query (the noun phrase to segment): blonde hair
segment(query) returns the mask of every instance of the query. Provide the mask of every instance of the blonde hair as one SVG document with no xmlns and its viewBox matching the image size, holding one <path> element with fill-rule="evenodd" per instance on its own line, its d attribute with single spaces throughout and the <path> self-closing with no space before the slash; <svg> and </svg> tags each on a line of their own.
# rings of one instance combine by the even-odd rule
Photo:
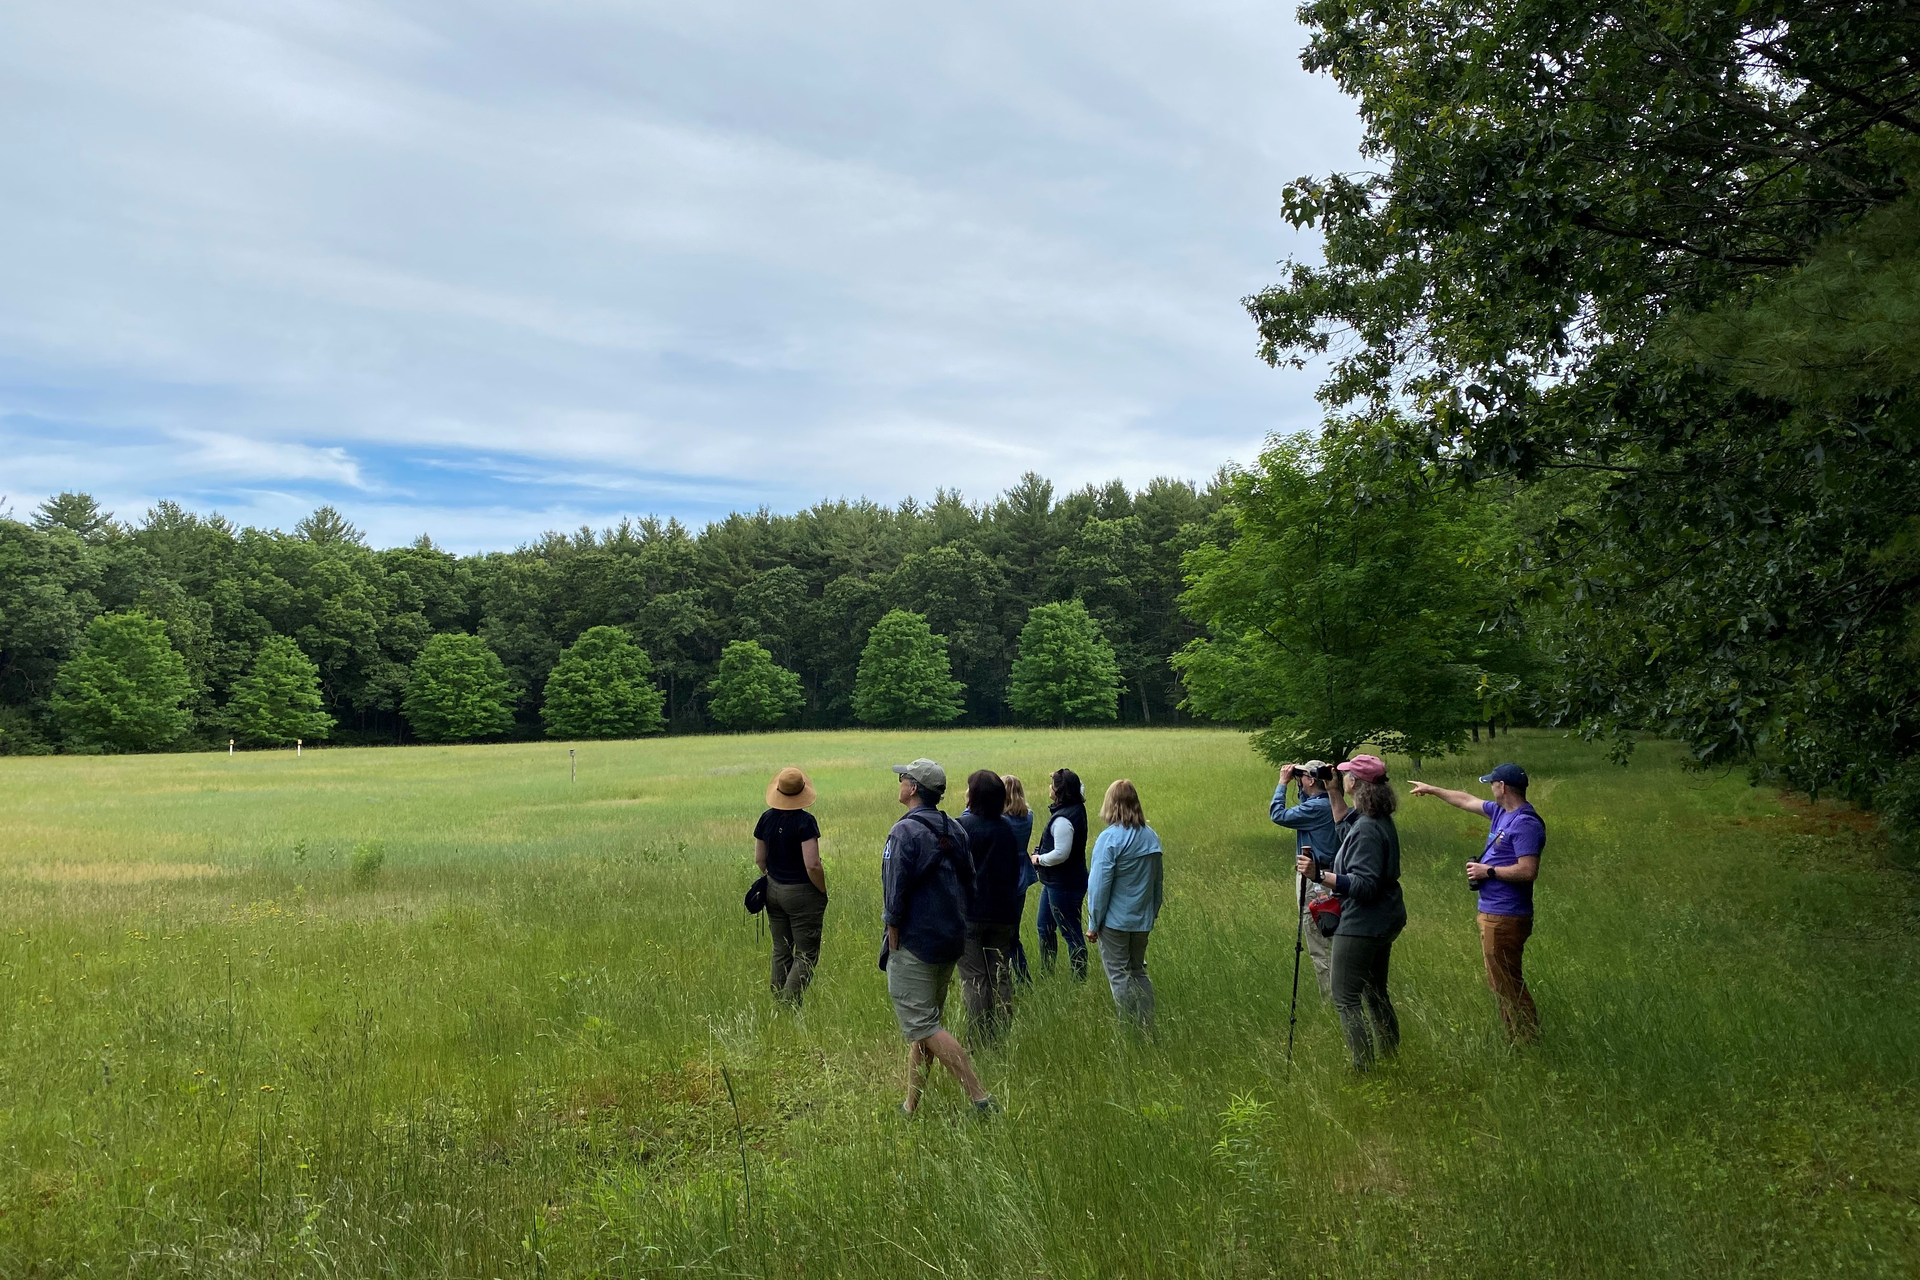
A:
<svg viewBox="0 0 1920 1280">
<path fill-rule="evenodd" d="M 1023 817 L 1028 815 L 1030 811 L 1021 781 L 1016 775 L 1008 774 L 1001 777 L 1006 789 L 1005 815 L 1012 817 Z"/>
<path fill-rule="evenodd" d="M 1100 811 L 1100 820 L 1109 825 L 1118 825 L 1130 828 L 1138 828 L 1147 826 L 1140 800 L 1136 789 L 1129 779 L 1119 779 L 1112 783 L 1106 792 Z"/>
</svg>

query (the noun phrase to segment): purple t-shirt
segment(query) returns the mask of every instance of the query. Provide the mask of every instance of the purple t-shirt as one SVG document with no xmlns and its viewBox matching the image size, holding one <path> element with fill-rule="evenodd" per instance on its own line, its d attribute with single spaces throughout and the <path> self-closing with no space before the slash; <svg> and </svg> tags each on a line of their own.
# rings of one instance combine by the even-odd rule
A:
<svg viewBox="0 0 1920 1280">
<path fill-rule="evenodd" d="M 1512 866 L 1523 857 L 1539 857 L 1544 846 L 1546 834 L 1543 822 L 1531 805 L 1525 802 L 1510 812 L 1487 800 L 1481 807 L 1492 822 L 1487 844 L 1480 861 L 1491 866 Z M 1479 911 L 1486 914 L 1520 916 L 1532 916 L 1532 884 L 1489 879 L 1478 893 Z"/>
</svg>

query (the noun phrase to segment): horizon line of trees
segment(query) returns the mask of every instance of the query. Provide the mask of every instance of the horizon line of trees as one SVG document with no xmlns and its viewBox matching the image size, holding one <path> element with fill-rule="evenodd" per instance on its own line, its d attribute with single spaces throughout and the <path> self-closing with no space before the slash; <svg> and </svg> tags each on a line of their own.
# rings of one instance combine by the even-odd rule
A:
<svg viewBox="0 0 1920 1280">
<path fill-rule="evenodd" d="M 646 520 L 545 538 L 510 552 L 457 557 L 422 539 L 377 551 L 336 510 L 323 506 L 288 533 L 236 527 L 162 502 L 129 527 L 82 494 L 58 494 L 23 522 L 0 517 L 0 751 L 139 750 L 242 744 L 633 737 L 653 733 L 853 725 L 1172 723 L 1195 717 L 1255 729 L 1255 746 L 1271 758 L 1349 752 L 1365 741 L 1418 755 L 1445 754 L 1497 717 L 1524 715 L 1523 699 L 1489 700 L 1488 691 L 1517 689 L 1531 655 L 1521 627 L 1496 627 L 1505 603 L 1493 564 L 1504 524 L 1492 506 L 1456 492 L 1359 500 L 1345 473 L 1356 461 L 1326 441 L 1274 440 L 1253 469 L 1224 468 L 1207 488 L 1161 479 L 1134 493 L 1118 481 L 1055 501 L 1050 484 L 1033 475 L 989 505 L 941 492 L 932 504 L 822 503 L 795 516 L 734 515 L 695 534 L 673 521 Z"/>
<path fill-rule="evenodd" d="M 1119 481 L 1056 498 L 1051 483 L 1031 474 L 989 505 L 941 491 L 931 503 L 824 502 L 794 515 L 735 514 L 695 532 L 674 520 L 644 519 L 544 538 L 510 551 L 454 556 L 423 536 L 408 546 L 376 549 L 333 507 L 321 507 L 289 532 L 245 528 L 162 501 L 135 523 L 118 521 L 84 493 L 57 494 L 24 521 L 0 517 L 0 752 L 138 749 L 240 743 L 441 741 L 863 724 L 1179 722 L 1183 690 L 1167 660 L 1199 632 L 1178 610 L 1183 556 L 1219 522 L 1219 487 L 1158 479 L 1136 493 Z"/>
</svg>

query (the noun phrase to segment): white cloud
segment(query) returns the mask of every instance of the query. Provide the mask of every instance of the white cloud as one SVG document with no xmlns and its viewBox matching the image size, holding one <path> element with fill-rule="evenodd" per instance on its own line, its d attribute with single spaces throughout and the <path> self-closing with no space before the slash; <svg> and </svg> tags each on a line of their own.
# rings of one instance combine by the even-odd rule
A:
<svg viewBox="0 0 1920 1280">
<path fill-rule="evenodd" d="M 608 497 L 688 512 L 861 493 L 892 499 L 944 483 L 985 497 L 1031 467 L 1065 484 L 1166 472 L 1202 477 L 1277 427 L 1314 421 L 1310 377 L 1264 369 L 1240 303 L 1298 243 L 1276 217 L 1280 185 L 1298 173 L 1353 165 L 1354 121 L 1330 87 L 1297 70 L 1298 32 L 1267 4 L 985 4 L 932 11 L 871 3 L 545 6 L 519 0 L 302 0 L 283 4 L 83 2 L 0 10 L 0 113 L 35 126 L 0 133 L 0 429 L 17 449 L 0 464 L 0 489 L 82 488 L 270 509 L 315 497 L 337 501 L 368 526 L 381 494 L 407 494 L 454 525 L 512 533 L 552 514 L 599 511 Z M 469 506 L 443 487 L 453 474 L 488 478 Z M 925 463 L 889 445 L 903 437 L 932 444 Z"/>
</svg>

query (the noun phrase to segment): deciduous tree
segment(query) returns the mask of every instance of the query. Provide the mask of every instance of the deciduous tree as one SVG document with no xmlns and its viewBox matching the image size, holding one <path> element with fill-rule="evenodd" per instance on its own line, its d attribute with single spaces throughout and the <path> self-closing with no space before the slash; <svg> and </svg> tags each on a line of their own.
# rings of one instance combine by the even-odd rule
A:
<svg viewBox="0 0 1920 1280">
<path fill-rule="evenodd" d="M 416 735 L 427 741 L 464 741 L 502 736 L 513 728 L 514 687 L 500 658 L 481 637 L 455 632 L 433 636 L 413 663 L 405 691 L 404 710 Z"/>
<path fill-rule="evenodd" d="M 1040 605 L 1031 610 L 1019 638 L 1019 651 L 1012 667 L 1009 697 L 1014 709 L 1030 720 L 1060 724 L 1116 719 L 1121 675 L 1112 646 L 1080 600 Z"/>
<path fill-rule="evenodd" d="M 68 744 L 125 751 L 151 751 L 173 744 L 189 731 L 193 719 L 185 705 L 193 690 L 185 662 L 170 644 L 164 623 L 141 612 L 102 614 L 89 622 L 82 648 L 60 668 L 53 692 L 52 712 Z"/>
<path fill-rule="evenodd" d="M 709 686 L 709 714 L 721 724 L 734 729 L 767 728 L 781 721 L 806 701 L 798 675 L 776 664 L 771 654 L 755 641 L 743 640 L 729 643 L 722 653 L 715 678 Z"/>
<path fill-rule="evenodd" d="M 1362 742 L 1415 755 L 1440 755 L 1462 742 L 1475 712 L 1473 646 L 1495 603 L 1468 561 L 1475 542 L 1467 499 L 1447 487 L 1425 492 L 1412 483 L 1391 490 L 1371 491 L 1359 477 L 1354 444 L 1297 437 L 1272 443 L 1255 467 L 1232 476 L 1228 491 L 1234 537 L 1229 544 L 1208 543 L 1190 554 L 1183 608 L 1209 631 L 1174 658 L 1186 682 L 1188 707 L 1200 715 L 1256 727 L 1255 747 L 1275 763 L 1315 756 L 1344 761 Z"/>
<path fill-rule="evenodd" d="M 1920 9 L 1908 4 L 1814 0 L 1500 0 L 1475 6 L 1429 0 L 1315 0 L 1300 11 L 1313 34 L 1305 59 L 1358 101 L 1370 170 L 1298 180 L 1283 197 L 1290 221 L 1322 230 L 1319 261 L 1292 263 L 1283 282 L 1249 301 L 1269 360 L 1298 363 L 1324 352 L 1335 356 L 1321 396 L 1378 444 L 1377 459 L 1425 458 L 1467 481 L 1509 477 L 1553 486 L 1554 508 L 1529 526 L 1513 566 L 1550 633 L 1548 714 L 1629 745 L 1636 729 L 1682 737 L 1702 764 L 1743 761 L 1801 786 L 1872 798 L 1920 748 L 1920 668 L 1902 660 L 1920 573 L 1893 550 L 1920 499 L 1920 364 L 1913 351 L 1920 266 Z"/>
<path fill-rule="evenodd" d="M 274 636 L 266 639 L 247 674 L 234 685 L 225 718 L 237 737 L 249 742 L 282 745 L 301 740 L 321 740 L 329 736 L 335 721 L 325 712 L 319 688 L 319 670 L 290 637 Z"/>
<path fill-rule="evenodd" d="M 932 633 L 924 616 L 896 609 L 883 616 L 872 628 L 860 659 L 853 698 L 853 712 L 864 723 L 880 726 L 915 726 L 947 723 L 961 715 L 963 686 L 952 678 L 945 637 Z"/>
<path fill-rule="evenodd" d="M 542 714 L 547 736 L 566 739 L 631 738 L 660 731 L 664 726 L 662 715 L 663 696 L 652 680 L 652 665 L 647 653 L 622 629 L 605 625 L 590 628 L 565 650 L 546 680 Z"/>
</svg>

